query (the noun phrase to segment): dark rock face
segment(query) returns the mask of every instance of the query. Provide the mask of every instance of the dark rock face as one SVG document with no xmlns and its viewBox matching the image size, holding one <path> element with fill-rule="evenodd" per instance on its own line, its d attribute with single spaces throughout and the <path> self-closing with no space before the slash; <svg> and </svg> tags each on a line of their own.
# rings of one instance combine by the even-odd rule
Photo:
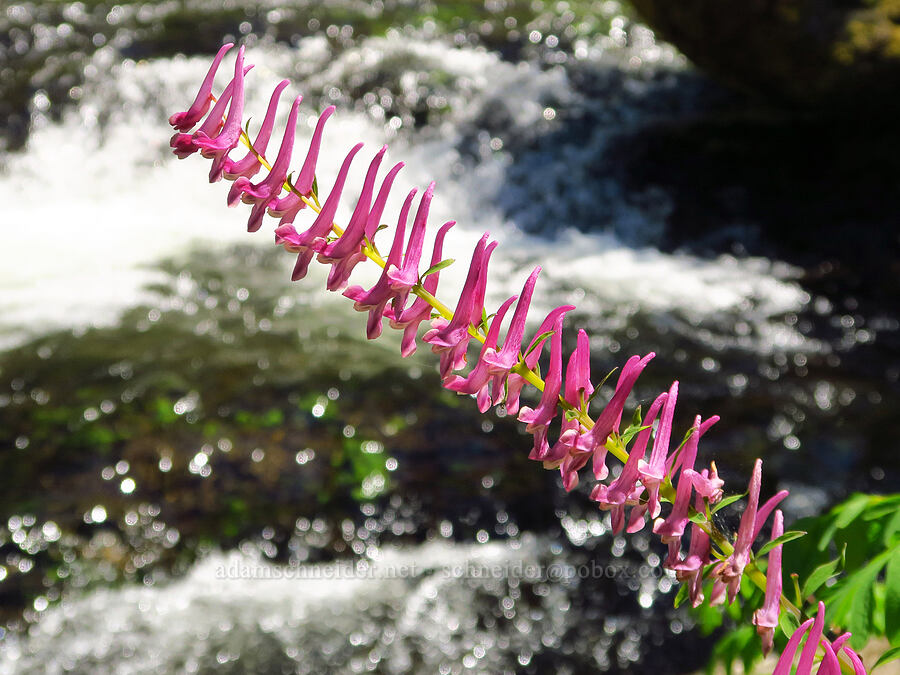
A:
<svg viewBox="0 0 900 675">
<path fill-rule="evenodd" d="M 896 0 L 753 0 L 724 2 L 720 0 L 633 0 L 633 4 L 651 26 L 676 45 L 699 66 L 725 81 L 779 102 L 802 106 L 825 104 L 846 109 L 866 108 L 871 111 L 900 108 L 900 3 Z"/>
</svg>

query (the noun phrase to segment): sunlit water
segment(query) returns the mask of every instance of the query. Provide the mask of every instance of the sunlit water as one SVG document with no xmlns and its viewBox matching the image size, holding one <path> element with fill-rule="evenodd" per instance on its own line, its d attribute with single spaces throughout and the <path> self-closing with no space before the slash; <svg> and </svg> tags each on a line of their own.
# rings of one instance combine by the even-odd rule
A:
<svg viewBox="0 0 900 675">
<path fill-rule="evenodd" d="M 0 583 L 22 582 L 27 633 L 12 631 L 2 645 L 2 673 L 55 672 L 457 672 L 632 671 L 635 665 L 678 673 L 682 664 L 653 656 L 666 640 L 692 646 L 684 616 L 668 610 L 671 586 L 646 540 L 610 542 L 599 513 L 547 482 L 516 489 L 518 467 L 499 454 L 526 448 L 507 420 L 461 413 L 473 431 L 462 433 L 433 410 L 446 403 L 416 389 L 432 384 L 427 349 L 408 367 L 374 345 L 360 345 L 363 324 L 340 296 L 322 290 L 322 271 L 289 286 L 290 256 L 266 256 L 271 232 L 245 233 L 246 209 L 225 209 L 226 184 L 207 185 L 205 161 L 170 157 L 165 117 L 188 105 L 209 59 L 159 56 L 126 61 L 109 45 L 88 56 L 74 105 L 55 110 L 43 89 L 33 97 L 26 147 L 4 155 L 0 186 L 0 340 L 7 353 L 48 364 L 49 375 L 7 365 L 0 409 L 13 419 L 15 406 L 66 410 L 72 437 L 132 409 L 163 421 L 147 430 L 139 419 L 114 441 L 87 434 L 85 443 L 98 452 L 86 467 L 48 461 L 52 486 L 73 497 L 66 513 L 36 517 L 16 502 L 0 541 L 7 552 Z M 438 181 L 430 222 L 459 221 L 444 249 L 457 263 L 442 272 L 441 297 L 451 304 L 474 244 L 485 230 L 498 240 L 488 297 L 494 306 L 518 289 L 534 264 L 544 266 L 533 318 L 563 301 L 579 305 L 574 321 L 591 329 L 597 369 L 607 373 L 629 354 L 653 349 L 661 354 L 640 398 L 681 377 L 690 411 L 724 414 L 723 431 L 709 443 L 729 477 L 745 481 L 750 456 L 764 454 L 778 483 L 795 488 L 789 511 L 809 514 L 853 486 L 877 486 L 896 469 L 875 447 L 894 424 L 876 411 L 900 376 L 888 358 L 876 374 L 859 374 L 857 351 L 898 330 L 893 316 L 862 317 L 809 289 L 802 268 L 771 258 L 661 250 L 671 196 L 653 187 L 632 194 L 615 171 L 615 139 L 693 102 L 688 66 L 674 50 L 603 3 L 611 29 L 573 44 L 565 59 L 509 61 L 466 40 L 434 39 L 434 28 L 359 39 L 336 52 L 322 35 L 253 46 L 247 110 L 259 120 L 273 84 L 287 76 L 305 97 L 300 135 L 308 139 L 315 113 L 333 100 L 340 108 L 328 126 L 318 171 L 319 188 L 327 191 L 346 150 L 361 139 L 368 153 L 354 168 L 337 221 L 346 220 L 370 154 L 387 141 L 390 160 L 406 162 L 386 211 L 388 223 L 408 190 Z M 411 501 L 405 523 L 373 518 L 366 503 L 338 526 L 344 507 L 328 456 L 350 445 L 362 449 L 351 480 L 368 500 L 385 490 L 385 466 L 397 489 L 439 494 L 424 514 Z M 577 565 L 622 557 L 653 572 L 647 577 L 554 581 L 445 575 L 452 564 Z M 323 572 L 328 566 L 296 567 L 332 555 L 384 566 L 418 565 L 417 572 L 399 579 L 216 578 L 221 568 Z M 240 553 L 213 553 L 197 512 L 215 515 L 224 541 L 253 540 Z M 9 426 L 9 444 L 24 454 L 45 446 L 40 428 Z M 353 532 L 371 521 L 394 545 Z M 810 482 L 810 455 L 830 470 Z M 324 439 L 307 419 L 327 421 L 331 436 Z M 520 538 L 522 528 L 550 529 L 551 535 Z M 326 513 L 314 528 L 302 520 L 319 507 Z M 49 397 L 57 384 L 72 400 Z M 243 407 L 256 416 L 231 423 Z M 286 418 L 287 439 L 272 432 Z M 68 390 L 68 374 L 87 381 Z M 858 414 L 859 430 L 842 424 Z M 361 269 L 356 283 L 375 278 Z"/>
<path fill-rule="evenodd" d="M 502 243 L 494 259 L 495 281 L 491 289 L 495 302 L 516 291 L 535 263 L 546 269 L 541 305 L 574 300 L 584 312 L 607 312 L 621 324 L 634 312 L 675 312 L 696 322 L 713 315 L 751 323 L 757 349 L 816 347 L 777 320 L 785 313 L 800 310 L 810 297 L 791 280 L 799 271 L 778 262 L 725 256 L 709 261 L 686 254 L 663 254 L 654 248 L 653 233 L 663 227 L 657 216 L 665 204 L 650 204 L 644 213 L 617 201 L 596 201 L 597 216 L 649 235 L 624 243 L 614 229 L 587 235 L 554 220 L 553 194 L 532 193 L 543 179 L 552 185 L 569 166 L 569 156 L 531 160 L 532 186 L 505 185 L 509 162 L 498 136 L 469 140 L 464 137 L 485 114 L 512 121 L 502 134 L 552 132 L 550 100 L 564 102 L 577 96 L 561 69 L 541 72 L 536 65 L 508 64 L 494 54 L 398 37 L 370 39 L 330 64 L 320 39 L 308 38 L 295 49 L 260 46 L 249 53 L 255 68 L 247 110 L 260 115 L 273 84 L 298 69 L 311 75 L 295 78 L 297 91 L 327 89 L 327 83 L 344 84 L 371 71 L 413 80 L 411 95 L 417 95 L 415 74 L 438 67 L 452 80 L 465 82 L 466 100 L 455 101 L 439 127 L 422 135 L 392 139 L 391 125 L 370 114 L 341 110 L 327 130 L 318 176 L 325 190 L 351 143 L 362 139 L 372 151 L 388 140 L 391 144 L 390 160 L 406 162 L 385 214 L 396 214 L 408 189 L 436 179 L 438 187 L 431 218 L 436 225 L 452 218 L 460 223 L 447 243 L 446 255 L 461 261 L 443 274 L 447 288 L 457 288 L 475 240 L 486 230 Z M 2 266 L 2 327 L 10 340 L 48 328 L 113 322 L 118 312 L 147 297 L 140 290 L 153 276 L 152 263 L 195 246 L 214 251 L 234 241 L 270 246 L 271 234 L 248 235 L 241 226 L 246 209 L 223 209 L 226 186 L 205 184 L 203 163 L 195 157 L 181 163 L 168 155 L 166 128 L 160 122 L 167 112 L 183 108 L 209 64 L 205 58 L 116 63 L 112 50 L 100 50 L 89 65 L 80 107 L 67 110 L 60 124 L 38 115 L 24 152 L 8 158 L 0 189 L 4 204 Z M 535 195 L 536 209 L 516 208 L 555 232 L 554 239 L 524 234 L 515 220 L 508 220 L 500 206 L 513 189 L 524 201 Z M 596 56 L 596 68 L 616 68 L 630 53 Z M 573 192 L 583 202 L 595 200 L 595 186 L 587 185 Z M 623 80 L 620 87 L 650 88 L 639 71 L 633 80 Z M 358 161 L 347 185 L 359 185 L 366 159 Z M 595 139 L 581 162 L 600 152 L 602 140 Z M 354 203 L 346 199 L 337 219 L 346 219 Z M 305 121 L 314 123 L 317 106 L 311 101 Z M 421 69 L 402 72 L 396 62 Z M 716 329 L 733 334 L 731 322 Z M 474 146 L 480 155 L 460 157 Z M 615 133 L 618 113 L 606 133 Z"/>
</svg>

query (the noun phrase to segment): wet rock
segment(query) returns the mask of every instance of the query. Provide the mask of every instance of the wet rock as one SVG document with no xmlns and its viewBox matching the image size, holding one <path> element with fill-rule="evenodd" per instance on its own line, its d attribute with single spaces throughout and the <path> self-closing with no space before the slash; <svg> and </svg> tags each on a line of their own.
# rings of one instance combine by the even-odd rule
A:
<svg viewBox="0 0 900 675">
<path fill-rule="evenodd" d="M 779 102 L 802 106 L 831 105 L 845 110 L 872 112 L 900 106 L 900 5 L 889 0 L 852 0 L 817 2 L 782 0 L 724 3 L 713 0 L 687 0 L 675 3 L 658 0 L 634 0 L 633 4 L 652 26 L 676 45 L 699 66 L 721 79 Z"/>
</svg>

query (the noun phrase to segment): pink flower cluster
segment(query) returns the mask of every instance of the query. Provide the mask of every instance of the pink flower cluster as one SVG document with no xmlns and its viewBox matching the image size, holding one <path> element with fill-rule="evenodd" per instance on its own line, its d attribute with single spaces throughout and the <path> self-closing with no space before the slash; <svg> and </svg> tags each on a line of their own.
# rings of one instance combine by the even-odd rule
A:
<svg viewBox="0 0 900 675">
<path fill-rule="evenodd" d="M 272 134 L 278 102 L 287 80 L 277 85 L 251 150 L 236 162 L 228 155 L 240 143 L 245 74 L 252 68 L 244 65 L 244 47 L 239 48 L 232 79 L 216 100 L 211 94 L 215 73 L 231 44 L 221 47 L 190 108 L 169 118 L 177 131 L 170 143 L 179 159 L 198 151 L 212 160 L 211 183 L 223 177 L 233 181 L 227 200 L 229 207 L 243 202 L 252 206 L 247 230 L 258 231 L 266 213 L 279 219 L 274 241 L 297 256 L 292 279 L 304 278 L 313 259 L 331 266 L 326 287 L 351 299 L 356 310 L 368 313 L 367 337 L 379 337 L 385 321 L 403 333 L 402 356 L 414 353 L 419 324 L 431 320 L 423 339 L 440 358 L 440 375 L 446 389 L 475 396 L 481 412 L 501 403 L 524 424 L 534 440 L 529 457 L 559 471 L 566 491 L 578 486 L 580 472 L 590 461 L 595 482 L 590 497 L 610 513 L 613 532 L 638 532 L 649 522 L 669 551 L 664 563 L 686 585 L 693 605 L 703 603 L 703 577 L 712 579 L 710 603 L 733 602 L 762 526 L 788 492 L 782 490 L 760 506 L 761 461 L 757 459 L 748 488 L 749 498 L 731 551 L 714 564 L 709 522 L 692 522 L 687 550 L 681 544 L 691 518 L 723 499 L 723 483 L 715 467 L 697 468 L 699 441 L 719 417 L 696 418 L 684 443 L 672 443 L 672 430 L 679 383 L 653 400 L 640 425 L 626 439 L 620 427 L 626 401 L 653 354 L 630 357 L 619 374 L 612 396 L 592 424 L 588 409 L 597 388 L 590 379 L 590 338 L 580 330 L 573 352 L 563 359 L 563 320 L 571 305 L 556 307 L 543 319 L 533 339 L 525 346 L 525 325 L 540 267 L 531 272 L 519 295 L 507 299 L 489 320 L 484 307 L 489 261 L 497 244 L 485 233 L 476 246 L 453 314 L 433 318 L 433 297 L 437 290 L 444 237 L 455 222 L 447 222 L 438 230 L 430 259 L 432 273 L 422 277 L 420 270 L 433 183 L 422 194 L 407 238 L 407 224 L 417 190 L 411 190 L 402 205 L 393 238 L 380 278 L 369 288 L 347 285 L 355 265 L 375 254 L 373 244 L 392 185 L 403 164 L 398 162 L 385 174 L 376 193 L 377 177 L 387 148 L 381 148 L 371 160 L 354 210 L 343 232 L 335 228 L 334 219 L 350 167 L 363 145 L 358 143 L 347 154 L 324 204 L 319 206 L 315 173 L 324 127 L 335 108 L 329 107 L 320 115 L 300 171 L 292 183 L 287 182 L 301 97 L 294 99 L 277 156 L 263 179 L 252 183 Z M 835 673 L 836 653 L 843 649 L 861 673 L 861 663 L 842 637 L 832 644 L 822 638 L 822 606 L 816 618 L 803 624 L 790 640 L 776 672 L 788 673 L 801 637 L 809 632 L 797 673 L 808 673 L 820 640 L 826 656 L 818 673 Z M 753 617 L 767 652 L 771 649 L 782 603 L 781 545 L 769 554 L 765 602 Z M 520 406 L 520 394 L 527 381 L 541 382 L 534 372 L 549 335 L 549 368 L 536 407 Z M 605 460 L 611 447 L 628 457 L 613 480 Z M 315 203 L 318 213 L 309 227 L 298 229 L 294 222 L 299 212 Z M 463 375 L 472 338 L 482 342 L 475 366 Z M 772 540 L 783 534 L 783 514 L 775 510 Z M 666 494 L 673 507 L 663 518 L 660 499 Z M 513 314 L 501 344 L 502 327 L 511 308 Z M 559 416 L 558 433 L 550 434 Z"/>
</svg>

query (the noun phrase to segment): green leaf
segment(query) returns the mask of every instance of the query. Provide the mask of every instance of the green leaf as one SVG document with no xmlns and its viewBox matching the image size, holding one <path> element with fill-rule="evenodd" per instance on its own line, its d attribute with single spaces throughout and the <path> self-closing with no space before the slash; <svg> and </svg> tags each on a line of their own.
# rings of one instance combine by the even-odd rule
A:
<svg viewBox="0 0 900 675">
<path fill-rule="evenodd" d="M 689 516 L 688 520 L 694 523 L 701 524 L 706 523 L 707 521 L 704 513 L 700 512 L 696 512 Z"/>
<path fill-rule="evenodd" d="M 678 608 L 684 601 L 688 597 L 689 591 L 689 584 L 683 583 L 680 586 L 673 603 L 675 608 Z"/>
<path fill-rule="evenodd" d="M 630 426 L 635 427 L 640 425 L 642 421 L 642 406 L 638 405 L 633 414 L 632 420 Z"/>
<path fill-rule="evenodd" d="M 817 590 L 827 581 L 838 574 L 843 564 L 842 556 L 831 561 L 822 564 L 815 568 L 805 581 L 802 592 L 803 597 L 808 597 L 814 595 Z"/>
<path fill-rule="evenodd" d="M 420 281 L 426 277 L 432 274 L 436 273 L 454 263 L 456 259 L 448 258 L 437 263 L 428 268 L 419 278 Z"/>
<path fill-rule="evenodd" d="M 743 493 L 741 494 L 731 495 L 724 498 L 713 507 L 711 513 L 714 514 L 723 508 L 745 497 L 747 493 Z"/>
<path fill-rule="evenodd" d="M 804 536 L 808 533 L 804 531 L 788 531 L 779 537 L 766 543 L 764 546 L 762 546 L 756 554 L 757 559 L 758 558 L 766 554 L 777 546 Z"/>
<path fill-rule="evenodd" d="M 892 646 L 900 646 L 900 555 L 894 555 L 887 565 L 885 579 L 885 587 L 886 591 L 884 612 L 885 620 L 885 635 Z"/>
<path fill-rule="evenodd" d="M 317 176 L 314 175 L 314 179 L 311 188 L 311 193 L 315 200 L 318 202 L 318 189 Z"/>
<path fill-rule="evenodd" d="M 577 419 L 580 413 L 576 410 L 565 410 L 565 417 L 567 421 L 571 421 Z"/>
<path fill-rule="evenodd" d="M 388 228 L 389 227 L 387 224 L 383 223 L 376 228 L 376 233 Z"/>
<path fill-rule="evenodd" d="M 864 494 L 856 494 L 846 501 L 834 508 L 830 515 L 834 514 L 834 521 L 825 529 L 820 538 L 818 545 L 819 551 L 824 551 L 828 545 L 835 537 L 835 533 L 851 524 L 855 519 L 863 513 L 870 502 L 869 496 Z"/>
<path fill-rule="evenodd" d="M 786 636 L 790 636 L 798 629 L 800 624 L 798 618 L 792 613 L 788 611 L 781 611 L 779 618 L 779 625 L 782 631 Z"/>
<path fill-rule="evenodd" d="M 900 547 L 883 552 L 872 560 L 864 567 L 842 579 L 821 596 L 827 607 L 826 621 L 852 633 L 851 645 L 857 649 L 865 645 L 873 623 L 874 585 L 881 570 Z"/>
<path fill-rule="evenodd" d="M 607 380 L 615 373 L 618 368 L 614 368 L 610 371 L 609 371 L 595 387 L 594 391 L 588 400 L 590 402 L 595 397 L 599 394 L 601 389 Z"/>
<path fill-rule="evenodd" d="M 893 542 L 895 534 L 900 533 L 900 509 L 898 509 L 890 520 L 885 526 L 883 534 L 883 543 L 890 546 Z"/>
<path fill-rule="evenodd" d="M 547 331 L 541 334 L 532 344 L 528 349 L 524 355 L 525 359 L 547 339 L 553 335 L 555 331 Z"/>
<path fill-rule="evenodd" d="M 621 438 L 623 445 L 627 445 L 632 439 L 636 435 L 642 431 L 648 429 L 650 429 L 652 425 L 642 426 L 634 426 L 630 426 L 621 434 Z"/>
<path fill-rule="evenodd" d="M 882 665 L 886 664 L 900 658 L 900 647 L 894 647 L 881 655 L 874 665 L 873 670 L 877 668 Z"/>
</svg>

